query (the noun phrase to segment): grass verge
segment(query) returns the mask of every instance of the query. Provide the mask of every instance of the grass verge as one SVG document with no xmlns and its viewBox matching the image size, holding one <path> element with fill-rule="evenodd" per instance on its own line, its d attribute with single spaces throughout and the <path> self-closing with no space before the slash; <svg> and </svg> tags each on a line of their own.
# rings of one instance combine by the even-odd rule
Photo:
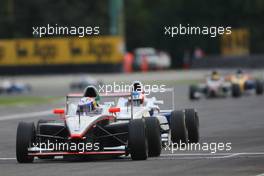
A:
<svg viewBox="0 0 264 176">
<path fill-rule="evenodd" d="M 8 96 L 0 97 L 0 106 L 7 106 L 24 105 L 29 105 L 40 104 L 51 103 L 57 101 L 61 99 L 61 97 L 42 97 L 24 96 L 15 96 L 11 95 L 13 96 Z"/>
</svg>

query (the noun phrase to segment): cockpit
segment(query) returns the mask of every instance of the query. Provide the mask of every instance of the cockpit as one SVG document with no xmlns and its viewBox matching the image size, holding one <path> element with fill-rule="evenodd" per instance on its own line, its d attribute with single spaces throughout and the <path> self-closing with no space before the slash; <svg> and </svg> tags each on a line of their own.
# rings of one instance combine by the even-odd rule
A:
<svg viewBox="0 0 264 176">
<path fill-rule="evenodd" d="M 96 101 L 92 98 L 88 97 L 83 97 L 85 98 L 81 98 L 79 103 L 78 104 L 76 112 L 79 115 L 85 115 L 83 116 L 87 115 L 92 112 L 96 109 L 97 105 Z"/>
<path fill-rule="evenodd" d="M 88 86 L 85 90 L 83 94 L 84 95 L 69 97 L 67 99 L 67 108 L 66 115 L 73 116 L 77 115 L 86 116 L 90 116 L 94 114 L 98 114 L 98 113 L 103 110 L 99 107 L 99 103 L 100 97 L 95 87 L 93 86 Z"/>
</svg>

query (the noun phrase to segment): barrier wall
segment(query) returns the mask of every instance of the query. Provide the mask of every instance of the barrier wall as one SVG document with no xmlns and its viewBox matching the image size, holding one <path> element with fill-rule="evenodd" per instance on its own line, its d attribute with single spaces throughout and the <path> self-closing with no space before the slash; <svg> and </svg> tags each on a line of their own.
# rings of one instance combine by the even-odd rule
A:
<svg viewBox="0 0 264 176">
<path fill-rule="evenodd" d="M 33 71 L 35 66 L 37 68 L 44 66 L 46 68 L 58 66 L 66 67 L 67 66 L 85 66 L 83 65 L 92 66 L 97 65 L 98 70 L 99 69 L 98 65 L 103 65 L 101 66 L 109 65 L 111 68 L 111 65 L 119 65 L 123 62 L 124 45 L 122 37 L 117 37 L 103 36 L 105 37 L 81 38 L 50 38 L 26 39 L 0 40 L 0 73 L 6 73 L 2 70 L 10 70 L 10 68 L 19 67 L 19 69 L 24 68 L 31 68 Z M 104 69 L 102 66 L 102 72 Z M 26 73 L 26 70 L 22 71 Z"/>
</svg>

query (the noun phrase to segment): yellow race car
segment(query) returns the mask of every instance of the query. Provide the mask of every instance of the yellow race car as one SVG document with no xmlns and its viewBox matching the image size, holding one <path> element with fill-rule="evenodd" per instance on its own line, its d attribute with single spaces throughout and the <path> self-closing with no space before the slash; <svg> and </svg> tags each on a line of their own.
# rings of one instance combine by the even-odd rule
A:
<svg viewBox="0 0 264 176">
<path fill-rule="evenodd" d="M 234 97 L 240 97 L 243 93 L 250 92 L 254 92 L 258 95 L 259 95 L 263 94 L 264 86 L 263 80 L 253 78 L 251 75 L 245 73 L 241 70 L 238 70 L 236 73 L 231 75 L 227 76 L 226 80 L 230 82 L 231 83 L 232 95 Z"/>
</svg>

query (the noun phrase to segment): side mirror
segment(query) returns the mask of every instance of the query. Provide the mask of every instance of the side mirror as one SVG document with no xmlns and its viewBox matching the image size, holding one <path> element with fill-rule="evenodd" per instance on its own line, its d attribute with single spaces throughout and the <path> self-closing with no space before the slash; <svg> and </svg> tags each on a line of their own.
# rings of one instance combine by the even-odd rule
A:
<svg viewBox="0 0 264 176">
<path fill-rule="evenodd" d="M 53 112 L 54 114 L 63 115 L 65 113 L 64 109 L 54 109 Z"/>
<path fill-rule="evenodd" d="M 109 113 L 115 113 L 120 112 L 120 108 L 118 107 L 111 107 L 113 108 L 109 108 L 108 112 L 109 110 Z"/>
</svg>

